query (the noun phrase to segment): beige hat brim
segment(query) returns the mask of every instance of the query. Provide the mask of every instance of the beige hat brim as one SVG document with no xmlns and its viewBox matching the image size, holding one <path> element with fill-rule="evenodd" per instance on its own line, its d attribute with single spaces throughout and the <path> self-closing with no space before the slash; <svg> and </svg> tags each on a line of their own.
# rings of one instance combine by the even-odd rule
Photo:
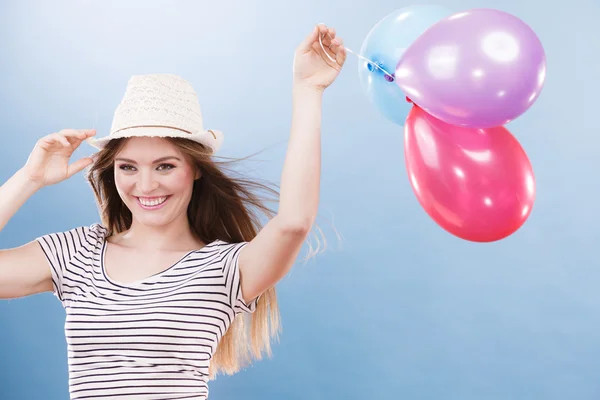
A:
<svg viewBox="0 0 600 400">
<path fill-rule="evenodd" d="M 199 133 L 190 134 L 180 130 L 167 127 L 137 127 L 124 130 L 111 135 L 99 138 L 91 137 L 86 140 L 89 144 L 98 149 L 102 149 L 110 140 L 122 138 L 135 137 L 171 137 L 188 139 L 199 143 L 209 148 L 214 153 L 218 151 L 222 144 L 223 140 L 223 132 L 215 130 L 206 130 Z"/>
</svg>

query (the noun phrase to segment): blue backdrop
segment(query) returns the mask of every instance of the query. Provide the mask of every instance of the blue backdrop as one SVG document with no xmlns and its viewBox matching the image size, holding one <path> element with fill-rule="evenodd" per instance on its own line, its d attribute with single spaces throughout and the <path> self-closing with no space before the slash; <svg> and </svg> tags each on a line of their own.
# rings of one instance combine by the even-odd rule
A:
<svg viewBox="0 0 600 400">
<path fill-rule="evenodd" d="M 508 127 L 526 148 L 535 169 L 538 197 L 530 219 L 521 230 L 504 241 L 479 245 L 458 240 L 437 227 L 420 208 L 407 181 L 404 165 L 401 128 L 383 118 L 362 93 L 353 54 L 338 81 L 327 91 L 324 106 L 321 223 L 330 242 L 328 252 L 305 264 L 300 263 L 278 286 L 284 331 L 273 358 L 231 377 L 219 377 L 211 386 L 211 399 L 440 399 L 583 400 L 600 398 L 600 262 L 594 248 L 600 238 L 598 128 L 600 5 L 596 0 L 576 0 L 556 2 L 509 0 L 437 0 L 438 4 L 457 11 L 477 7 L 499 8 L 520 17 L 536 31 L 545 46 L 548 59 L 547 85 L 535 106 Z M 349 48 L 358 51 L 366 34 L 378 20 L 395 9 L 415 3 L 381 0 L 352 3 L 343 0 L 190 2 L 142 1 L 26 1 L 0 4 L 0 117 L 3 141 L 0 150 L 0 182 L 5 182 L 25 161 L 37 138 L 62 128 L 95 128 L 105 133 L 131 74 L 161 72 L 178 73 L 192 82 L 199 93 L 207 127 L 222 130 L 227 135 L 222 155 L 242 156 L 268 147 L 258 161 L 245 164 L 250 174 L 278 182 L 290 126 L 292 51 L 318 21 L 334 26 Z M 56 297 L 47 294 L 0 302 L 0 399 L 64 399 L 68 398 L 66 348 L 63 333 L 64 312 Z M 41 235 L 99 221 L 92 194 L 81 174 L 70 180 L 36 193 L 0 234 L 0 248 L 18 246 Z M 75 155 L 89 155 L 94 150 L 85 144 Z M 330 222 L 344 238 L 339 242 Z"/>
</svg>

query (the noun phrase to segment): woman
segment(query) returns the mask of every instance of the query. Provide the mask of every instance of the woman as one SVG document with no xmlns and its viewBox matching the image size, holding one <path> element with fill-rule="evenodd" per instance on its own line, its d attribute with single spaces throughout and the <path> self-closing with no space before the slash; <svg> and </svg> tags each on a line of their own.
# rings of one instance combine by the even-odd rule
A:
<svg viewBox="0 0 600 400">
<path fill-rule="evenodd" d="M 323 91 L 336 79 L 346 59 L 345 48 L 332 29 L 319 24 L 296 50 L 293 75 L 293 115 L 289 145 L 281 180 L 279 210 L 257 234 L 258 220 L 252 209 L 269 211 L 250 189 L 264 186 L 227 176 L 211 157 L 222 143 L 222 133 L 204 129 L 196 94 L 187 81 L 170 74 L 133 76 L 124 97 L 116 111 L 110 135 L 96 140 L 94 130 L 64 130 L 40 139 L 23 167 L 0 188 L 0 230 L 36 190 L 62 181 L 90 166 L 87 176 L 97 199 L 103 223 L 79 227 L 66 232 L 47 234 L 23 246 L 0 251 L 0 298 L 15 298 L 52 290 L 65 307 L 69 365 L 69 387 L 71 398 L 150 399 L 208 398 L 207 381 L 217 372 L 235 373 L 251 358 L 270 352 L 269 340 L 278 332 L 278 315 L 274 285 L 289 271 L 314 222 L 319 199 L 321 105 Z M 72 153 L 85 139 L 101 150 L 95 156 L 68 164 Z M 244 317 L 251 317 L 251 336 L 247 339 Z"/>
</svg>

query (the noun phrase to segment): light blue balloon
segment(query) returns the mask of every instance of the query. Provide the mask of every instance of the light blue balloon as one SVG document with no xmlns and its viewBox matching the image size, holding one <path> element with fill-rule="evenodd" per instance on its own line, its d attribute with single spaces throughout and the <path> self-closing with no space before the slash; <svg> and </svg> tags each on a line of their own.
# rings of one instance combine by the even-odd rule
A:
<svg viewBox="0 0 600 400">
<path fill-rule="evenodd" d="M 406 101 L 406 96 L 394 81 L 393 75 L 396 67 L 405 50 L 422 34 L 433 24 L 454 13 L 445 8 L 433 5 L 414 5 L 397 10 L 386 16 L 375 25 L 368 34 L 363 43 L 360 52 L 361 56 L 373 62 L 392 76 L 388 75 L 370 62 L 359 58 L 359 75 L 362 87 L 368 99 L 386 118 L 399 125 L 403 126 L 412 105 Z"/>
</svg>

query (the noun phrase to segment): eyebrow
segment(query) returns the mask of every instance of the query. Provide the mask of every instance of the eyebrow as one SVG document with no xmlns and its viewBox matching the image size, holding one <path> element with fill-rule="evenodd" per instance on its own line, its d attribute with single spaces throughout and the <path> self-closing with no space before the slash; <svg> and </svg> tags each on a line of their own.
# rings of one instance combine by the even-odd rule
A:
<svg viewBox="0 0 600 400">
<path fill-rule="evenodd" d="M 167 156 L 154 160 L 153 162 L 154 164 L 157 163 L 172 159 L 176 160 L 181 161 L 178 157 L 172 156 Z M 115 161 L 122 161 L 131 163 L 135 164 L 137 162 L 135 161 L 130 159 L 119 157 L 115 158 Z"/>
</svg>

